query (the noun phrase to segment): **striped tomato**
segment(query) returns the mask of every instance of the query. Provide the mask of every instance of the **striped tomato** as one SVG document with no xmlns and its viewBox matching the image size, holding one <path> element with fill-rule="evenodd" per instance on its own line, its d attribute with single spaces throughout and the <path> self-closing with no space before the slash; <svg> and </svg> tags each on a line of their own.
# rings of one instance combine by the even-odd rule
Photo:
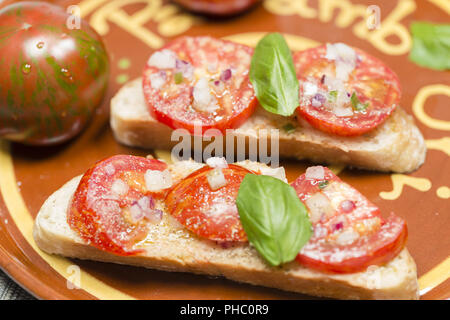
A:
<svg viewBox="0 0 450 320">
<path fill-rule="evenodd" d="M 109 70 L 109 62 L 105 47 L 99 36 L 86 22 L 81 20 L 79 26 L 61 7 L 41 2 L 22 2 L 4 7 L 0 13 L 0 137 L 33 145 L 46 145 L 60 143 L 69 139 L 79 133 L 86 124 L 96 106 L 101 102 L 107 85 Z"/>
</svg>

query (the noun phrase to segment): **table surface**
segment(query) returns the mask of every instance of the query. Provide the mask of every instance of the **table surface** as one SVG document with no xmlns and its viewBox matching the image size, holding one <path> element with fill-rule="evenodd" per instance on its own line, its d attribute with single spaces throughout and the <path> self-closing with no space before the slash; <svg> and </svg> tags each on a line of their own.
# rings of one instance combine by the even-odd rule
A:
<svg viewBox="0 0 450 320">
<path fill-rule="evenodd" d="M 0 300 L 30 300 L 35 298 L 18 285 L 5 274 L 4 272 L 0 271 Z"/>
</svg>

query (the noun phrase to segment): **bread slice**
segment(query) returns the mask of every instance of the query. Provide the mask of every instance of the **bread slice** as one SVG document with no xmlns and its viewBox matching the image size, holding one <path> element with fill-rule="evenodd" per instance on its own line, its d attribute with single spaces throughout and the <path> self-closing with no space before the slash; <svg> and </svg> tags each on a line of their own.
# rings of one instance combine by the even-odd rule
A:
<svg viewBox="0 0 450 320">
<path fill-rule="evenodd" d="M 326 274 L 302 267 L 295 261 L 279 267 L 272 267 L 265 263 L 256 250 L 248 244 L 241 244 L 225 248 L 213 241 L 201 239 L 191 233 L 165 212 L 161 223 L 152 225 L 147 238 L 142 245 L 145 253 L 135 256 L 123 257 L 99 250 L 83 241 L 69 226 L 66 221 L 66 212 L 71 199 L 80 181 L 80 176 L 71 180 L 49 197 L 43 205 L 35 221 L 33 233 L 37 245 L 46 252 L 75 258 L 117 263 L 170 271 L 189 272 L 214 276 L 221 276 L 237 281 L 317 296 L 345 299 L 418 299 L 418 287 L 415 263 L 406 248 L 385 266 L 371 266 L 364 272 L 340 275 Z M 184 177 L 202 164 L 183 161 L 168 166 L 175 180 Z M 258 164 L 246 162 L 242 165 L 249 167 Z"/>
<path fill-rule="evenodd" d="M 343 164 L 355 167 L 385 172 L 397 172 L 401 173 L 414 171 L 422 165 L 425 159 L 426 147 L 423 137 L 419 130 L 415 125 L 412 117 L 398 106 L 393 113 L 382 125 L 370 132 L 360 137 L 340 137 L 327 134 L 313 128 L 305 122 L 299 127 L 296 119 L 274 115 L 259 107 L 256 112 L 240 127 L 232 131 L 225 139 L 240 137 L 246 139 L 247 146 L 249 139 L 260 138 L 257 129 L 279 129 L 279 155 L 283 158 L 308 159 L 314 162 L 330 164 Z M 151 149 L 158 149 L 171 150 L 179 141 L 171 141 L 172 129 L 154 119 L 149 113 L 144 99 L 142 87 L 142 79 L 138 78 L 124 85 L 111 101 L 110 123 L 116 139 L 125 145 Z M 281 128 L 288 123 L 296 126 L 295 132 L 288 133 Z"/>
</svg>

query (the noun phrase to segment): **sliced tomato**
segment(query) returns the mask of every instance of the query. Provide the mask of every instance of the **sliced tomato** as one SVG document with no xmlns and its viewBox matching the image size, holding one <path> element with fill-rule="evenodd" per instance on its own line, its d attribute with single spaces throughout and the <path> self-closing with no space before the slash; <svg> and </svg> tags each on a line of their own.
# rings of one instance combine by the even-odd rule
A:
<svg viewBox="0 0 450 320">
<path fill-rule="evenodd" d="M 404 248 L 407 237 L 407 229 L 405 221 L 392 213 L 387 219 L 383 219 L 378 208 L 355 189 L 342 181 L 328 169 L 322 167 L 324 171 L 323 178 L 315 179 L 309 178 L 307 174 L 302 175 L 292 184 L 300 198 L 305 204 L 308 209 L 311 221 L 314 229 L 314 233 L 310 240 L 301 250 L 297 258 L 298 262 L 310 268 L 325 272 L 340 273 L 350 273 L 364 271 L 369 265 L 381 265 L 393 259 Z"/>
<path fill-rule="evenodd" d="M 228 184 L 216 190 L 212 190 L 208 181 L 208 176 L 214 169 L 206 166 L 196 171 L 181 181 L 169 192 L 166 198 L 166 204 L 170 214 L 174 217 L 189 230 L 197 235 L 208 239 L 222 242 L 231 241 L 238 241 L 242 242 L 247 241 L 247 237 L 240 221 L 236 201 L 240 185 L 245 176 L 252 172 L 240 166 L 231 164 L 226 168 L 221 169 Z"/>
<path fill-rule="evenodd" d="M 304 51 L 295 53 L 293 57 L 298 79 L 300 80 L 300 105 L 297 111 L 299 115 L 299 120 L 305 119 L 314 127 L 322 131 L 341 136 L 356 136 L 361 135 L 375 128 L 385 121 L 399 103 L 401 92 L 399 80 L 395 73 L 379 60 L 358 49 L 352 48 L 356 53 L 356 65 L 343 83 L 341 94 L 347 94 L 347 101 L 338 104 L 331 93 L 336 93 L 335 88 L 330 88 L 330 79 L 336 79 L 336 62 L 327 58 L 327 46 L 323 45 L 318 47 Z M 305 83 L 318 88 L 317 93 L 315 89 L 311 91 L 305 90 Z M 352 111 L 348 112 L 342 112 L 343 109 Z"/>
<path fill-rule="evenodd" d="M 144 174 L 148 170 L 164 171 L 167 167 L 165 163 L 157 160 L 125 155 L 117 155 L 99 162 L 92 167 L 83 175 L 74 195 L 67 216 L 67 221 L 70 227 L 84 240 L 97 248 L 120 255 L 132 255 L 141 252 L 134 248 L 135 244 L 146 237 L 150 220 L 145 217 L 138 219 L 133 215 L 131 207 L 137 204 L 142 212 L 151 212 L 153 208 L 153 194 L 146 190 Z"/>
<path fill-rule="evenodd" d="M 181 128 L 187 129 L 192 134 L 199 134 L 194 129 L 194 124 L 204 132 L 209 129 L 216 129 L 223 133 L 226 129 L 239 127 L 255 110 L 257 103 L 253 89 L 249 80 L 249 70 L 253 49 L 244 45 L 209 37 L 181 37 L 170 43 L 164 48 L 155 53 L 149 58 L 143 74 L 143 85 L 144 95 L 151 115 L 156 119 L 174 129 Z"/>
</svg>

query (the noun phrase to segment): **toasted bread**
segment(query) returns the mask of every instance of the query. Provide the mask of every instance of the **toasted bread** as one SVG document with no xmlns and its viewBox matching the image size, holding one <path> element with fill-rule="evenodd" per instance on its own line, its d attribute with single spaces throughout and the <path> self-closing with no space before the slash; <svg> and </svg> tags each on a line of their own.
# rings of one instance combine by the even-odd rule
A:
<svg viewBox="0 0 450 320">
<path fill-rule="evenodd" d="M 171 215 L 164 212 L 162 222 L 151 226 L 148 236 L 141 246 L 146 252 L 133 256 L 120 256 L 100 250 L 86 243 L 67 224 L 66 213 L 72 197 L 80 181 L 80 177 L 75 177 L 49 197 L 43 205 L 35 221 L 33 234 L 37 245 L 46 252 L 70 257 L 138 266 L 169 271 L 188 272 L 216 276 L 222 276 L 240 282 L 276 288 L 283 290 L 318 296 L 345 299 L 418 299 L 418 287 L 415 263 L 406 249 L 384 266 L 371 266 L 364 272 L 349 274 L 327 274 L 306 268 L 294 261 L 279 267 L 272 267 L 265 262 L 254 248 L 247 244 L 238 244 L 225 248 L 213 241 L 199 238 L 180 225 Z M 168 166 L 175 180 L 182 178 L 202 165 L 191 161 L 182 161 Z M 259 164 L 244 161 L 242 165 L 254 170 Z"/>
<path fill-rule="evenodd" d="M 225 138 L 245 137 L 247 144 L 250 138 L 259 138 L 258 129 L 279 129 L 279 155 L 284 158 L 305 159 L 318 163 L 335 164 L 343 164 L 360 168 L 385 172 L 397 172 L 402 173 L 414 171 L 424 163 L 426 152 L 426 146 L 422 135 L 415 125 L 412 117 L 398 106 L 393 113 L 382 125 L 370 132 L 358 137 L 342 137 L 330 135 L 313 128 L 305 122 L 300 126 L 296 119 L 274 115 L 259 107 L 256 112 L 240 127 L 231 131 Z M 125 145 L 151 149 L 159 149 L 170 150 L 179 142 L 170 140 L 173 129 L 157 121 L 150 115 L 144 99 L 141 77 L 124 85 L 111 101 L 110 123 L 116 139 Z M 295 126 L 295 132 L 286 132 L 281 128 L 288 123 Z"/>
</svg>

